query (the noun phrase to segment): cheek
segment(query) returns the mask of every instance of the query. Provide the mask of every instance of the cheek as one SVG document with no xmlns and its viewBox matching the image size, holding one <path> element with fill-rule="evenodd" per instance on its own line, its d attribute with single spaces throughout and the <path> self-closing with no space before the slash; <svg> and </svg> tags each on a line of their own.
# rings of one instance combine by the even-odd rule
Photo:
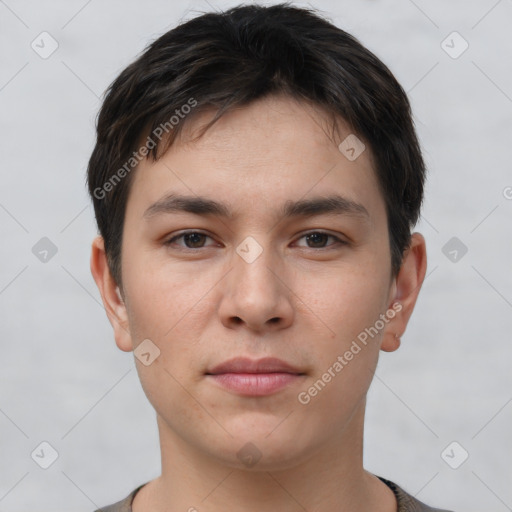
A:
<svg viewBox="0 0 512 512">
<path fill-rule="evenodd" d="M 322 331 L 322 338 L 336 341 L 335 347 L 342 348 L 348 341 L 348 344 L 367 328 L 373 326 L 381 314 L 385 312 L 389 284 L 382 268 L 372 260 L 359 265 L 341 266 L 327 273 L 321 274 L 303 273 L 297 281 L 294 289 L 303 302 L 304 315 L 315 318 Z"/>
<path fill-rule="evenodd" d="M 146 261 L 131 261 L 131 268 L 127 267 L 126 293 L 129 298 L 127 305 L 132 343 L 135 348 L 142 340 L 149 339 L 158 347 L 159 355 L 151 365 L 146 367 L 137 360 L 137 368 L 143 389 L 155 408 L 166 405 L 156 403 L 174 398 L 177 407 L 183 400 L 186 404 L 185 410 L 190 410 L 191 404 L 179 383 L 188 386 L 201 377 L 200 371 L 204 366 L 204 358 L 209 355 L 209 349 L 204 346 L 208 323 L 212 317 L 212 304 L 209 292 L 218 280 L 213 276 L 201 274 L 201 277 L 191 277 L 191 266 L 184 269 L 162 264 L 157 264 L 148 257 Z M 143 268 L 143 272 L 136 272 L 137 268 Z"/>
<path fill-rule="evenodd" d="M 377 289 L 348 288 L 346 280 L 339 279 L 338 284 L 343 287 L 343 293 L 332 293 L 329 300 L 324 299 L 324 309 L 316 311 L 329 327 L 328 335 L 318 336 L 311 345 L 310 352 L 315 364 L 314 372 L 297 394 L 297 407 L 304 409 L 313 430 L 321 417 L 322 428 L 334 434 L 339 425 L 347 421 L 364 399 L 372 380 L 378 360 L 381 333 L 368 330 L 379 318 L 381 312 Z"/>
<path fill-rule="evenodd" d="M 195 398 L 196 394 L 189 392 L 192 388 L 187 380 L 186 372 L 189 365 L 185 364 L 175 366 L 169 365 L 169 359 L 162 354 L 151 366 L 147 367 L 137 363 L 137 369 L 141 385 L 147 398 L 159 416 L 176 432 L 184 439 L 188 439 L 192 443 L 198 442 L 194 439 L 207 439 L 211 438 L 212 418 L 203 406 L 204 400 Z"/>
<path fill-rule="evenodd" d="M 315 373 L 305 387 L 301 389 L 304 393 L 302 402 L 297 396 L 298 403 L 304 405 L 309 412 L 331 410 L 330 420 L 334 429 L 337 421 L 350 415 L 354 408 L 364 396 L 370 384 L 378 359 L 382 327 L 379 315 L 385 312 L 387 293 L 386 277 L 376 258 L 371 257 L 360 265 L 338 270 L 322 277 L 307 275 L 302 276 L 299 294 L 309 308 L 309 312 L 305 309 L 303 314 L 311 319 L 309 330 L 311 341 L 308 350 L 315 361 Z M 379 329 L 375 329 L 376 322 Z"/>
<path fill-rule="evenodd" d="M 366 394 L 371 383 L 376 366 L 379 352 L 376 345 L 351 344 L 350 340 L 338 339 L 337 343 L 330 345 L 328 350 L 318 351 L 324 354 L 314 373 L 297 393 L 294 409 L 301 421 L 299 429 L 299 437 L 306 441 L 318 437 L 319 431 L 324 439 L 338 436 L 341 428 L 346 425 L 358 410 L 364 409 Z"/>
<path fill-rule="evenodd" d="M 126 267 L 127 278 L 125 282 L 127 296 L 130 297 L 128 310 L 131 330 L 135 343 L 139 339 L 149 338 L 161 341 L 164 345 L 168 344 L 168 340 L 175 338 L 180 330 L 194 319 L 195 322 L 205 317 L 205 308 L 208 302 L 204 300 L 205 296 L 215 283 L 215 278 L 201 274 L 201 278 L 194 277 L 193 267 L 187 265 L 179 267 L 170 265 L 164 260 L 160 261 L 148 255 L 145 259 L 141 256 L 137 260 L 133 259 Z M 194 343 L 194 334 L 199 326 L 196 322 L 196 329 L 188 329 L 188 342 Z"/>
<path fill-rule="evenodd" d="M 149 339 L 159 348 L 158 357 L 147 367 L 136 358 L 137 370 L 143 390 L 156 411 L 161 412 L 172 409 L 177 429 L 181 424 L 184 428 L 192 418 L 200 416 L 202 412 L 197 408 L 197 404 L 186 392 L 194 380 L 199 378 L 196 371 L 201 365 L 202 356 L 198 347 L 208 314 L 205 310 L 208 301 L 201 301 L 207 290 L 207 284 L 202 286 L 190 277 L 170 272 L 152 271 L 149 267 L 145 267 L 145 272 L 131 273 L 132 278 L 127 284 L 127 294 L 130 298 L 128 310 L 130 329 L 134 349 L 142 340 Z"/>
</svg>

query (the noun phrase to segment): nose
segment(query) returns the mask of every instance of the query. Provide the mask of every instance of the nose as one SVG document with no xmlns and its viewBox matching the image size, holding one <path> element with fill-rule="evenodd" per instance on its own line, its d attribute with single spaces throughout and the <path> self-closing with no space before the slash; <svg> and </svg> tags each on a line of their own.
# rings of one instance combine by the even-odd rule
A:
<svg viewBox="0 0 512 512">
<path fill-rule="evenodd" d="M 294 317 L 293 294 L 291 287 L 287 282 L 289 275 L 282 260 L 267 247 L 263 249 L 255 260 L 245 259 L 236 252 L 233 256 L 232 270 L 226 275 L 219 312 L 223 325 L 232 329 L 246 328 L 259 333 L 283 329 L 291 325 Z"/>
</svg>

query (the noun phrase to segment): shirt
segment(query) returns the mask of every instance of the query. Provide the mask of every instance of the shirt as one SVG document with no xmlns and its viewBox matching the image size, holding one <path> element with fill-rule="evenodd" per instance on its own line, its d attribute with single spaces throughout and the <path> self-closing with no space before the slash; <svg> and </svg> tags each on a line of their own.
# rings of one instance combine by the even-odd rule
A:
<svg viewBox="0 0 512 512">
<path fill-rule="evenodd" d="M 382 481 L 393 491 L 397 501 L 397 512 L 451 512 L 443 509 L 433 508 L 419 501 L 407 493 L 397 485 L 394 483 L 381 477 L 377 477 Z M 132 512 L 132 503 L 136 494 L 145 484 L 143 484 L 130 493 L 126 498 L 112 505 L 97 510 L 94 512 Z"/>
</svg>

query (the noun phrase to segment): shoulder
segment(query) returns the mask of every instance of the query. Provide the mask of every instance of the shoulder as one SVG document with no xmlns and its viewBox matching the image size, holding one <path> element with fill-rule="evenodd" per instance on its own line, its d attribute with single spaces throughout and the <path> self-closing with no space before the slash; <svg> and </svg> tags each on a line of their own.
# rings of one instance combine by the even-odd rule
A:
<svg viewBox="0 0 512 512">
<path fill-rule="evenodd" d="M 393 482 L 384 478 L 379 476 L 378 478 L 388 486 L 393 492 L 397 500 L 398 508 L 397 512 L 452 512 L 444 509 L 433 508 L 421 502 L 403 490 L 403 489 Z M 106 506 L 96 510 L 95 512 L 132 512 L 132 503 L 136 493 L 146 484 L 142 484 L 131 492 L 127 497 L 111 505 Z"/>
<path fill-rule="evenodd" d="M 132 503 L 136 494 L 145 484 L 142 484 L 131 492 L 130 494 L 120 501 L 110 505 L 99 508 L 94 512 L 132 512 Z"/>
<path fill-rule="evenodd" d="M 379 476 L 378 478 L 386 484 L 393 492 L 397 500 L 398 507 L 397 512 L 452 512 L 444 509 L 433 508 L 421 502 L 406 492 L 395 483 Z"/>
</svg>

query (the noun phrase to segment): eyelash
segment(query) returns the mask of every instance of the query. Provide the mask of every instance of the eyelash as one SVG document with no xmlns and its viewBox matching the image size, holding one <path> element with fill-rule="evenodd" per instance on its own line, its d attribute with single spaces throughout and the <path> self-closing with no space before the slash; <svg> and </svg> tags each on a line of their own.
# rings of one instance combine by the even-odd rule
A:
<svg viewBox="0 0 512 512">
<path fill-rule="evenodd" d="M 335 243 L 330 245 L 330 246 L 317 248 L 313 247 L 305 247 L 306 249 L 327 250 L 334 248 L 331 246 L 341 245 L 347 245 L 349 243 L 332 234 L 321 231 L 310 231 L 302 235 L 297 239 L 299 240 L 313 234 L 319 234 L 324 235 L 335 240 Z M 208 235 L 200 231 L 187 231 L 174 236 L 168 240 L 164 242 L 164 245 L 170 246 L 177 240 L 187 235 L 196 234 L 202 235 L 209 238 L 213 238 Z M 204 249 L 208 247 L 204 247 L 192 248 L 184 246 L 178 246 L 179 250 L 192 251 L 196 251 L 200 249 Z"/>
</svg>

